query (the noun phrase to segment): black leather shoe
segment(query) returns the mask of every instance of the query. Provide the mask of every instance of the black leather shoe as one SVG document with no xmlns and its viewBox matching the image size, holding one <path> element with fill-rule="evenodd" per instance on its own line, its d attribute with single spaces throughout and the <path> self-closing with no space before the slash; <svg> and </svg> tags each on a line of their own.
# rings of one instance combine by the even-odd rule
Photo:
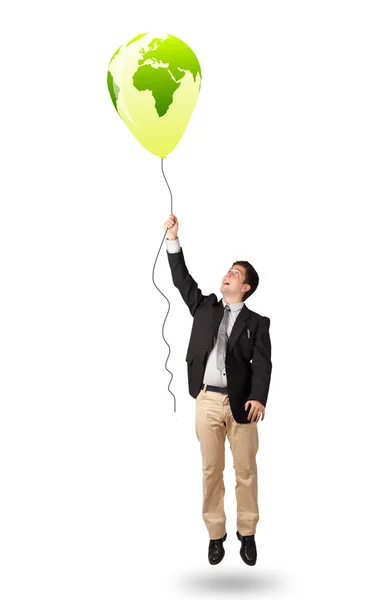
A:
<svg viewBox="0 0 370 600">
<path fill-rule="evenodd" d="M 208 557 L 210 564 L 214 565 L 220 563 L 225 555 L 225 551 L 222 543 L 226 540 L 227 534 L 226 532 L 225 535 L 221 538 L 213 540 L 210 540 L 209 544 Z"/>
<path fill-rule="evenodd" d="M 254 534 L 250 535 L 242 536 L 237 530 L 237 536 L 241 543 L 240 553 L 241 557 L 246 564 L 251 565 L 255 565 L 257 558 L 257 551 L 254 536 Z"/>
</svg>

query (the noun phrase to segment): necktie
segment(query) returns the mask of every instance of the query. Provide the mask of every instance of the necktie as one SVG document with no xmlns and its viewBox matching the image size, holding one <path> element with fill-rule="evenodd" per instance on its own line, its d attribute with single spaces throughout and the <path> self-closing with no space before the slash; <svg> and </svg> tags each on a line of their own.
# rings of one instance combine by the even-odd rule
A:
<svg viewBox="0 0 370 600">
<path fill-rule="evenodd" d="M 227 332 L 228 322 L 230 311 L 230 305 L 225 305 L 224 313 L 222 321 L 220 325 L 218 336 L 217 355 L 217 367 L 221 372 L 225 368 L 225 364 L 226 348 L 228 337 Z"/>
</svg>

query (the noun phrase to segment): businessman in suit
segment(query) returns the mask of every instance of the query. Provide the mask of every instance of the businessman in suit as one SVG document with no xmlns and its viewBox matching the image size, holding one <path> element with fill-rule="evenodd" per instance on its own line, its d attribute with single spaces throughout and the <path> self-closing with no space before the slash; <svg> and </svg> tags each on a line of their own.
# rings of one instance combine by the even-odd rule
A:
<svg viewBox="0 0 370 600">
<path fill-rule="evenodd" d="M 187 305 L 193 318 L 193 324 L 186 356 L 189 392 L 196 401 L 195 427 L 202 455 L 203 481 L 203 501 L 202 514 L 209 536 L 208 558 L 211 565 L 220 563 L 225 554 L 223 543 L 226 539 L 226 516 L 224 510 L 224 493 L 225 439 L 227 435 L 232 453 L 236 479 L 237 523 L 236 534 L 241 543 L 240 556 L 247 565 L 255 565 L 257 557 L 255 538 L 256 528 L 259 517 L 256 455 L 258 450 L 258 421 L 264 419 L 272 369 L 271 356 L 271 344 L 269 332 L 270 319 L 249 309 L 244 302 L 257 288 L 259 281 L 258 274 L 248 261 L 236 261 L 222 278 L 220 290 L 223 297 L 218 301 L 216 294 L 204 295 L 188 271 L 178 237 L 178 220 L 172 213 L 165 223 L 167 254 L 173 282 Z"/>
</svg>

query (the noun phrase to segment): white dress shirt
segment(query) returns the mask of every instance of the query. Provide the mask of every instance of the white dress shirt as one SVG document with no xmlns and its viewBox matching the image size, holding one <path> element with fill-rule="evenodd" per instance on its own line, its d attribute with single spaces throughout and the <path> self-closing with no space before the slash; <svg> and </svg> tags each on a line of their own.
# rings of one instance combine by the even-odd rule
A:
<svg viewBox="0 0 370 600">
<path fill-rule="evenodd" d="M 227 380 L 226 371 L 225 367 L 221 372 L 217 367 L 217 355 L 218 331 L 213 340 L 213 344 L 206 365 L 203 384 L 204 383 L 217 386 L 227 387 Z M 244 302 L 237 302 L 239 303 L 229 304 L 231 310 L 230 311 L 228 322 L 227 333 L 229 338 L 236 319 L 243 307 Z M 169 253 L 178 252 L 180 251 L 180 245 L 179 238 L 172 240 L 166 239 L 166 245 Z M 224 307 L 227 304 L 222 297 L 222 302 Z"/>
</svg>

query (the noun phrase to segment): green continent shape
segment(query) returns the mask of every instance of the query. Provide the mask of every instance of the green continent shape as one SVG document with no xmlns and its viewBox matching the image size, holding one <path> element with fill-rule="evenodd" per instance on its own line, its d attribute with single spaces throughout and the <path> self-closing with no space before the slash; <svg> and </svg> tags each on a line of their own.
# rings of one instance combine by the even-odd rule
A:
<svg viewBox="0 0 370 600">
<path fill-rule="evenodd" d="M 181 84 L 181 80 L 184 76 L 186 71 L 191 72 L 195 81 L 197 74 L 201 74 L 200 64 L 196 56 L 190 48 L 181 40 L 173 36 L 170 36 L 164 40 L 155 37 L 149 44 L 149 50 L 141 52 L 142 58 L 138 61 L 139 67 L 133 77 L 133 85 L 140 91 L 151 90 L 155 103 L 155 107 L 159 117 L 163 116 L 168 110 L 173 101 L 173 96 L 175 92 Z M 153 61 L 157 64 L 156 68 L 149 64 L 142 64 L 149 60 Z M 161 66 L 161 63 L 164 63 L 169 66 Z"/>
<path fill-rule="evenodd" d="M 117 100 L 119 93 L 120 90 L 116 83 L 114 82 L 113 77 L 110 71 L 108 71 L 107 76 L 107 82 L 109 93 L 116 110 L 117 110 L 118 113 L 117 104 Z"/>
<path fill-rule="evenodd" d="M 134 86 L 140 91 L 150 90 L 155 100 L 155 107 L 159 117 L 163 116 L 166 113 L 173 101 L 173 95 L 177 88 L 180 86 L 181 82 L 177 82 L 173 80 L 167 70 L 163 68 L 155 68 L 149 65 L 140 66 L 133 77 Z"/>
</svg>

